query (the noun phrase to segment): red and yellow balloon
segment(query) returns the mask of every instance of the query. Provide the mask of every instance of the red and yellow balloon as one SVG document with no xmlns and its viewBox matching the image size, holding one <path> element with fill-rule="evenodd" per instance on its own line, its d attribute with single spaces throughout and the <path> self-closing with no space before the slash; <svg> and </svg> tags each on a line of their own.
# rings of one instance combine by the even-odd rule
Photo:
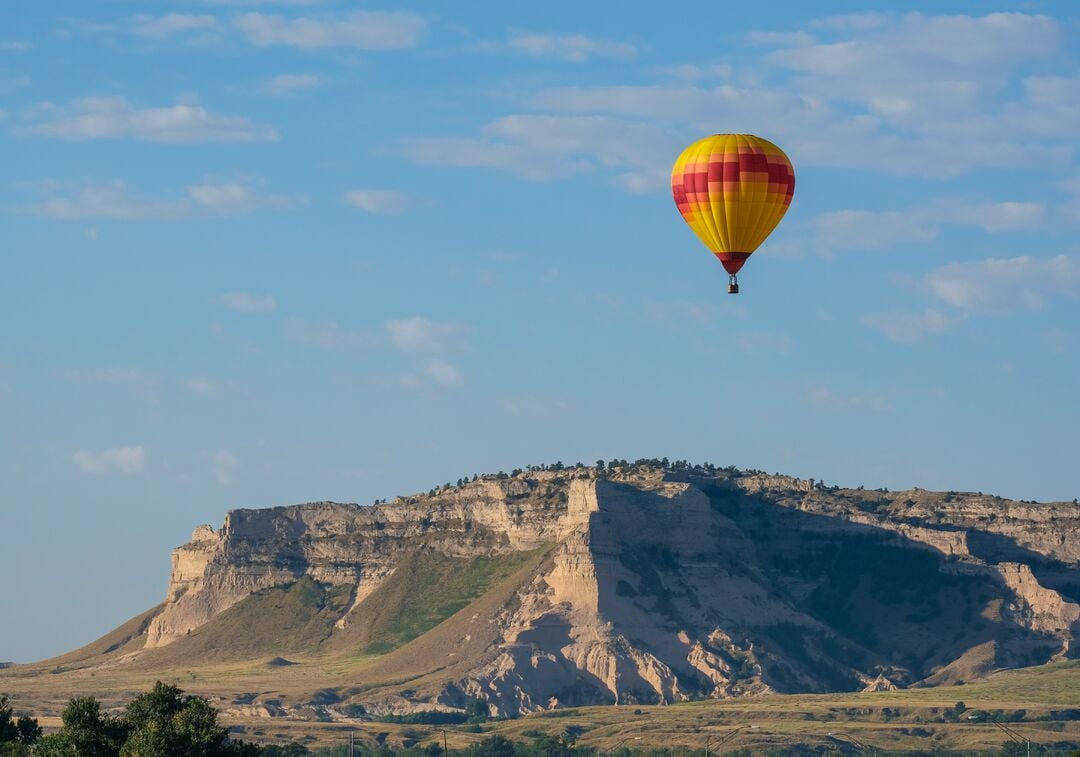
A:
<svg viewBox="0 0 1080 757">
<path fill-rule="evenodd" d="M 672 189 L 676 205 L 684 219 L 706 246 L 715 254 L 729 274 L 729 293 L 738 293 L 737 272 L 780 222 L 792 200 L 795 182 L 792 164 L 784 152 L 769 140 L 747 134 L 716 134 L 697 141 L 685 149 L 675 162 L 672 172 Z"/>
</svg>

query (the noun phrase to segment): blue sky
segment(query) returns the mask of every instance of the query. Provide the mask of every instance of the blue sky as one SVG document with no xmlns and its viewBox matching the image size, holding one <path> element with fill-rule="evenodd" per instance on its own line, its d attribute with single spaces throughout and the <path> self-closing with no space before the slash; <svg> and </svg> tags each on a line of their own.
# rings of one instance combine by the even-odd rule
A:
<svg viewBox="0 0 1080 757">
<path fill-rule="evenodd" d="M 218 526 L 226 510 L 325 499 L 364 502 L 417 491 L 466 475 L 544 462 L 663 456 L 782 471 L 846 485 L 980 490 L 1039 500 L 1078 497 L 1080 226 L 1080 29 L 1071 3 L 1023 2 L 882 3 L 658 4 L 609 2 L 367 4 L 333 0 L 52 1 L 0 8 L 0 474 L 1 574 L 21 590 L 6 592 L 0 660 L 39 659 L 85 642 L 164 598 L 170 551 L 202 521 Z M 726 275 L 679 218 L 666 185 L 671 163 L 685 144 L 712 132 L 758 133 L 784 147 L 797 169 L 797 191 L 788 217 L 741 272 L 742 295 L 725 295 Z"/>
</svg>

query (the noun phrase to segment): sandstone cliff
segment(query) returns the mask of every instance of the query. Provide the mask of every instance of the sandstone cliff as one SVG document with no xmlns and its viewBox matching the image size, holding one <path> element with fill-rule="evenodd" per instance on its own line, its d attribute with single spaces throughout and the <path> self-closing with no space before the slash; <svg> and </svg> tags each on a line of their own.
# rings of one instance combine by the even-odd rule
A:
<svg viewBox="0 0 1080 757">
<path fill-rule="evenodd" d="M 376 506 L 323 503 L 230 512 L 219 530 L 200 525 L 189 543 L 175 549 L 166 601 L 113 649 L 78 661 L 80 666 L 127 666 L 151 675 L 216 661 L 286 664 L 320 671 L 321 691 L 262 691 L 237 701 L 244 711 L 340 718 L 425 709 L 459 709 L 474 698 L 503 714 L 590 703 L 651 703 L 798 691 L 873 690 L 940 682 L 1074 655 L 1080 621 L 1080 506 L 1066 503 L 1021 503 L 979 494 L 845 490 L 784 476 L 724 469 L 644 463 L 600 470 L 585 467 L 493 476 Z"/>
</svg>

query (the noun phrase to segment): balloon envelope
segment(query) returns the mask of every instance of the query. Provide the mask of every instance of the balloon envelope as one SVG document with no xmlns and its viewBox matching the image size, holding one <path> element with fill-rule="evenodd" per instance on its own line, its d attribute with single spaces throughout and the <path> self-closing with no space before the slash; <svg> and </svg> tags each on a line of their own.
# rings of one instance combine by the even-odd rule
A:
<svg viewBox="0 0 1080 757">
<path fill-rule="evenodd" d="M 676 205 L 685 220 L 703 242 L 719 259 L 730 274 L 735 274 L 777 225 L 789 207 L 794 191 L 794 170 L 786 154 L 770 141 L 749 134 L 717 134 L 700 140 L 687 147 L 675 162 L 672 172 L 672 189 Z"/>
</svg>

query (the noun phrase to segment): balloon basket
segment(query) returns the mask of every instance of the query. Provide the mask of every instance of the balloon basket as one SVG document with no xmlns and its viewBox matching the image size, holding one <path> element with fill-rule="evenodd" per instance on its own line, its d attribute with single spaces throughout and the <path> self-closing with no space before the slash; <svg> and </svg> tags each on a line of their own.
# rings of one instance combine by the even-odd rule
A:
<svg viewBox="0 0 1080 757">
<path fill-rule="evenodd" d="M 727 289 L 728 294 L 739 294 L 739 285 L 735 276 L 731 275 L 729 278 L 729 281 Z"/>
</svg>

